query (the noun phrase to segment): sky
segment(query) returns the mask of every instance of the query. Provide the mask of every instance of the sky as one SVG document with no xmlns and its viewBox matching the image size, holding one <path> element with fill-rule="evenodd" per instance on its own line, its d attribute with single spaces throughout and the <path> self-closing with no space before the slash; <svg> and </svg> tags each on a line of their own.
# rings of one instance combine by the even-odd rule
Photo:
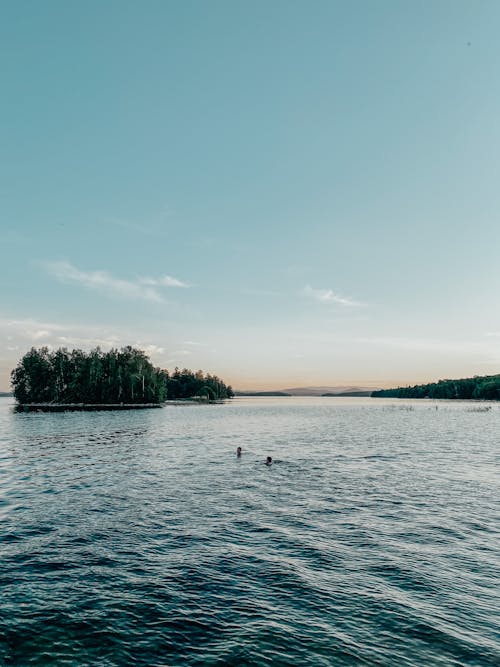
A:
<svg viewBox="0 0 500 667">
<path fill-rule="evenodd" d="M 272 389 L 316 385 L 389 386 L 500 372 L 500 189 L 497 182 L 500 171 L 500 4 L 495 0 L 362 1 L 230 0 L 38 2 L 0 2 L 0 264 L 0 390 L 9 390 L 9 373 L 30 346 L 109 348 L 130 344 L 146 350 L 155 366 L 200 369 L 217 374 L 237 389 Z"/>
</svg>

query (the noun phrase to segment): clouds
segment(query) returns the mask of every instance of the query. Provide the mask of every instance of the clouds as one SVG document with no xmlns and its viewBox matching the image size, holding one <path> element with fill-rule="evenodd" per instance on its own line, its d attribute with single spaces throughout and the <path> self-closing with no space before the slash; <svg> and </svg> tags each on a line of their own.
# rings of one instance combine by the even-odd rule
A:
<svg viewBox="0 0 500 667">
<path fill-rule="evenodd" d="M 188 284 L 168 275 L 165 275 L 157 279 L 153 278 L 140 278 L 139 281 L 142 285 L 160 286 L 169 287 L 175 287 L 186 288 L 190 286 Z"/>
<path fill-rule="evenodd" d="M 42 344 L 45 339 L 63 332 L 68 329 L 65 326 L 54 323 L 43 322 L 28 318 L 24 319 L 18 319 L 0 318 L 0 333 L 5 333 L 6 340 L 16 340 L 20 339 L 31 343 Z"/>
<path fill-rule="evenodd" d="M 114 333 L 103 331 L 103 326 L 85 326 L 78 324 L 62 324 L 53 322 L 39 321 L 31 318 L 21 319 L 0 319 L 0 341 L 3 335 L 7 341 L 13 340 L 21 344 L 23 348 L 30 345 L 41 346 L 46 345 L 51 348 L 60 347 L 82 346 L 86 348 L 100 346 L 105 348 L 117 346 L 122 338 Z"/>
<path fill-rule="evenodd" d="M 185 289 L 191 287 L 188 283 L 170 275 L 165 274 L 158 277 L 140 276 L 133 280 L 116 277 L 106 270 L 84 270 L 80 269 L 67 260 L 41 263 L 46 272 L 61 283 L 78 285 L 84 288 L 100 292 L 110 297 L 116 298 L 147 301 L 157 303 L 165 302 L 163 288 Z M 340 294 L 330 289 L 316 289 L 307 284 L 298 294 L 316 302 L 350 308 L 365 305 L 360 302 Z M 248 288 L 241 291 L 245 294 L 264 297 L 284 297 L 286 293 L 270 289 L 262 289 Z"/>
<path fill-rule="evenodd" d="M 308 285 L 301 290 L 301 294 L 306 297 L 324 304 L 332 304 L 349 307 L 362 306 L 363 304 L 348 297 L 344 297 L 336 293 L 330 289 L 315 289 Z"/>
<path fill-rule="evenodd" d="M 142 277 L 135 280 L 127 280 L 115 277 L 105 270 L 85 271 L 79 269 L 67 261 L 57 261 L 53 262 L 46 262 L 42 265 L 48 273 L 62 283 L 79 285 L 85 288 L 101 292 L 111 297 L 149 301 L 159 303 L 164 302 L 164 296 L 158 288 L 167 287 L 187 288 L 187 284 L 173 277 L 167 275 L 157 278 Z"/>
<path fill-rule="evenodd" d="M 90 349 L 98 346 L 104 349 L 129 345 L 142 349 L 146 354 L 159 357 L 165 354 L 165 347 L 144 339 L 139 332 L 131 334 L 129 330 L 124 330 L 114 327 L 110 328 L 97 324 L 82 325 L 81 323 L 69 324 L 41 321 L 29 318 L 23 319 L 9 319 L 0 317 L 0 346 L 4 340 L 5 346 L 9 351 L 14 351 L 32 346 L 46 346 L 50 349 L 61 347 Z M 16 345 L 8 344 L 15 341 Z"/>
<path fill-rule="evenodd" d="M 8 390 L 10 373 L 22 355 L 32 347 L 47 347 L 50 351 L 63 347 L 70 350 L 76 348 L 88 350 L 98 347 L 104 350 L 123 347 L 127 345 L 143 350 L 151 359 L 154 364 L 165 368 L 167 361 L 166 356 L 170 349 L 179 345 L 179 340 L 174 343 L 161 332 L 141 330 L 132 325 L 120 326 L 99 322 L 91 323 L 50 321 L 28 317 L 24 318 L 7 317 L 0 312 L 0 391 Z M 182 353 L 176 353 L 175 363 L 179 363 Z"/>
</svg>

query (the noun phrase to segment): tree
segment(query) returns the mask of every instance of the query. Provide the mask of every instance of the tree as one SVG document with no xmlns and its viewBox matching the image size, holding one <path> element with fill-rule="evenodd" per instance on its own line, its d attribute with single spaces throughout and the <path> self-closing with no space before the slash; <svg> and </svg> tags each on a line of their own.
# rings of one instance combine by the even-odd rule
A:
<svg viewBox="0 0 500 667">
<path fill-rule="evenodd" d="M 81 350 L 74 350 L 70 353 L 65 347 L 49 353 L 48 348 L 32 349 L 25 354 L 11 374 L 11 381 L 15 397 L 19 403 L 38 403 L 42 402 L 67 403 L 102 403 L 109 404 L 126 402 L 135 403 L 155 403 L 165 401 L 167 385 L 165 374 L 160 368 L 154 368 L 143 351 L 128 346 L 119 350 L 113 349 L 104 354 L 98 347 L 88 353 Z"/>
</svg>

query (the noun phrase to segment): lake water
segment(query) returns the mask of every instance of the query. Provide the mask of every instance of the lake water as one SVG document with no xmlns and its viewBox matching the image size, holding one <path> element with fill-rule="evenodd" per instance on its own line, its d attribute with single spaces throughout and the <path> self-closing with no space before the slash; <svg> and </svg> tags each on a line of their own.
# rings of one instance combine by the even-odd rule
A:
<svg viewBox="0 0 500 667">
<path fill-rule="evenodd" d="M 0 665 L 178 666 L 205 665 L 341 666 L 346 665 L 416 666 L 500 665 L 500 405 L 465 402 L 395 401 L 380 399 L 237 399 L 222 406 L 168 406 L 162 410 L 119 412 L 14 414 L 11 399 L 0 399 Z M 276 460 L 270 468 L 262 464 L 268 453 Z M 238 445 L 244 449 L 240 460 L 233 454 Z"/>
</svg>

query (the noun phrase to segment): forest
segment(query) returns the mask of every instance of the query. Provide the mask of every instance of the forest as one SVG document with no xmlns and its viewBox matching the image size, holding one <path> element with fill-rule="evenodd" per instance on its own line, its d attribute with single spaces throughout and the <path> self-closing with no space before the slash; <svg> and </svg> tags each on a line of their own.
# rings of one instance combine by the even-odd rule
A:
<svg viewBox="0 0 500 667">
<path fill-rule="evenodd" d="M 39 349 L 31 348 L 22 358 L 10 375 L 14 396 L 19 404 L 42 403 L 65 404 L 122 404 L 161 403 L 168 399 L 181 399 L 200 398 L 211 400 L 230 398 L 234 395 L 231 388 L 216 376 L 198 371 L 194 373 L 186 368 L 181 371 L 177 368 L 172 372 L 153 366 L 144 352 L 129 346 L 118 349 L 111 349 L 108 353 L 96 348 L 87 353 L 77 348 L 69 352 L 65 347 L 54 351 L 44 347 Z"/>
<path fill-rule="evenodd" d="M 500 400 L 500 375 L 493 375 L 491 376 L 475 376 L 471 378 L 458 379 L 454 380 L 446 379 L 433 383 L 373 391 L 371 397 L 402 398 L 458 399 L 489 400 Z"/>
<path fill-rule="evenodd" d="M 176 367 L 174 371 L 171 375 L 167 370 L 163 371 L 165 377 L 167 396 L 168 400 L 188 399 L 194 397 L 204 397 L 210 400 L 221 400 L 235 397 L 231 386 L 226 385 L 222 380 L 215 375 L 205 374 L 200 369 L 196 372 L 187 369 L 180 370 Z"/>
</svg>

